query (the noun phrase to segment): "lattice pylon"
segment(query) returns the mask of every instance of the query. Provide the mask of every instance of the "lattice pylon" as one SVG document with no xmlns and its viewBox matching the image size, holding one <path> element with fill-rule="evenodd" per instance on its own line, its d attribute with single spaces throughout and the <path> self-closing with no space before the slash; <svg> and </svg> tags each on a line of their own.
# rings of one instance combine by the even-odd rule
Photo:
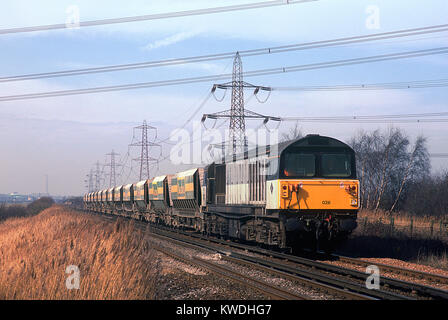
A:
<svg viewBox="0 0 448 320">
<path fill-rule="evenodd" d="M 157 128 L 148 125 L 145 119 L 143 125 L 133 128 L 135 129 L 142 130 L 141 141 L 128 145 L 131 147 L 141 147 L 140 158 L 134 159 L 132 160 L 140 162 L 140 180 L 150 179 L 150 162 L 157 162 L 157 159 L 150 157 L 150 147 L 160 147 L 160 145 L 149 141 L 148 138 L 148 130 L 155 130 L 157 135 Z"/>
<path fill-rule="evenodd" d="M 232 84 L 231 107 L 231 114 L 229 126 L 229 139 L 233 154 L 243 153 L 247 148 L 246 130 L 245 121 L 244 96 L 243 70 L 242 61 L 239 52 L 237 52 L 233 64 Z"/>
<path fill-rule="evenodd" d="M 116 168 L 121 165 L 119 164 L 117 164 L 116 161 L 116 156 L 120 155 L 119 154 L 114 152 L 114 150 L 112 150 L 112 152 L 108 154 L 105 155 L 109 157 L 110 157 L 110 163 L 105 164 L 106 167 L 110 167 L 109 186 L 111 188 L 116 186 Z"/>
<path fill-rule="evenodd" d="M 95 181 L 95 190 L 99 190 L 101 186 L 102 173 L 100 169 L 100 163 L 98 160 L 95 165 L 94 175 Z"/>
<path fill-rule="evenodd" d="M 238 154 L 242 154 L 246 152 L 248 147 L 248 143 L 246 133 L 246 120 L 263 120 L 264 125 L 271 120 L 276 121 L 280 121 L 280 118 L 271 116 L 267 116 L 245 109 L 244 96 L 244 89 L 255 89 L 254 94 L 258 93 L 261 90 L 268 91 L 272 88 L 261 86 L 257 86 L 243 81 L 243 68 L 240 54 L 237 52 L 234 59 L 233 68 L 232 81 L 227 83 L 219 84 L 215 84 L 212 89 L 213 95 L 216 89 L 232 89 L 231 102 L 231 109 L 210 114 L 204 114 L 201 121 L 205 122 L 207 118 L 216 119 L 229 118 L 229 143 L 224 142 L 220 145 L 214 145 L 220 148 L 228 155 L 233 155 L 233 159 Z"/>
</svg>

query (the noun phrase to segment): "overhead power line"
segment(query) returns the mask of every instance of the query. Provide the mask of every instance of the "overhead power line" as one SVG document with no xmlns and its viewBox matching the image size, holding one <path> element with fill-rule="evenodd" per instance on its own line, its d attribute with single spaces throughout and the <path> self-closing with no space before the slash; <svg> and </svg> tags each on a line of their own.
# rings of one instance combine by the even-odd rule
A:
<svg viewBox="0 0 448 320">
<path fill-rule="evenodd" d="M 336 120 L 334 121 L 345 120 L 377 120 L 392 119 L 415 118 L 422 118 L 433 117 L 448 116 L 448 112 L 433 112 L 431 113 L 413 113 L 403 114 L 381 115 L 367 115 L 355 116 L 357 115 L 349 116 L 340 116 L 318 117 L 281 117 L 280 119 L 283 121 L 315 121 L 313 120 L 319 121 L 323 120 L 324 121 L 331 121 Z"/>
<path fill-rule="evenodd" d="M 198 56 L 168 59 L 164 60 L 140 62 L 141 63 L 120 64 L 101 67 L 86 68 L 40 73 L 26 74 L 14 76 L 0 77 L 0 82 L 7 82 L 59 77 L 74 76 L 109 72 L 113 72 L 138 69 L 170 66 L 183 64 L 194 63 L 218 60 L 231 59 L 235 56 L 235 52 L 220 53 Z M 448 24 L 409 29 L 361 36 L 357 36 L 326 40 L 303 43 L 299 43 L 273 47 L 254 49 L 239 51 L 241 57 L 264 55 L 293 51 L 306 50 L 325 47 L 337 46 L 396 38 L 448 31 Z"/>
<path fill-rule="evenodd" d="M 363 115 L 359 116 L 355 115 L 351 116 L 338 116 L 316 117 L 280 117 L 280 121 L 309 122 L 332 123 L 429 123 L 448 122 L 448 118 L 437 118 L 440 117 L 448 117 L 448 112 L 433 112 L 431 113 L 414 113 L 400 114 L 378 115 Z"/>
<path fill-rule="evenodd" d="M 448 153 L 433 153 L 429 155 L 430 157 L 435 158 L 448 158 Z"/>
<path fill-rule="evenodd" d="M 0 102 L 20 100 L 44 98 L 73 95 L 90 94 L 94 93 L 118 91 L 147 88 L 179 85 L 193 83 L 206 82 L 231 78 L 233 74 L 225 74 L 221 75 L 216 75 L 186 78 L 130 84 L 79 89 L 56 91 L 36 93 L 5 96 L 0 96 Z M 438 48 L 388 54 L 366 57 L 317 63 L 285 67 L 281 67 L 244 72 L 242 76 L 247 77 L 278 74 L 293 72 L 305 71 L 328 68 L 346 66 L 360 64 L 394 60 L 448 53 L 448 47 Z"/>
<path fill-rule="evenodd" d="M 319 118 L 314 119 L 294 118 L 280 118 L 281 121 L 298 121 L 303 122 L 326 123 L 338 123 L 342 124 L 347 123 L 381 123 L 385 124 L 404 123 L 444 123 L 448 122 L 448 118 L 438 119 L 384 119 L 380 118 L 376 119 L 358 119 L 354 117 L 353 118 L 341 119 L 317 119 Z"/>
<path fill-rule="evenodd" d="M 268 1 L 245 4 L 210 8 L 192 10 L 180 11 L 165 13 L 145 15 L 116 18 L 95 20 L 79 22 L 79 24 L 60 24 L 44 25 L 28 27 L 23 27 L 4 29 L 0 29 L 0 35 L 11 34 L 62 29 L 71 29 L 81 27 L 88 27 L 124 23 L 164 19 L 190 16 L 194 16 L 244 10 L 255 9 L 301 3 L 314 2 L 319 0 L 276 0 L 274 1 Z"/>
<path fill-rule="evenodd" d="M 307 86 L 285 87 L 275 87 L 263 88 L 273 91 L 346 91 L 369 90 L 380 90 L 403 89 L 428 88 L 443 87 L 448 86 L 448 79 L 434 79 L 432 80 L 411 81 L 403 82 L 390 82 L 384 83 L 362 84 L 335 85 L 317 86 Z"/>
</svg>

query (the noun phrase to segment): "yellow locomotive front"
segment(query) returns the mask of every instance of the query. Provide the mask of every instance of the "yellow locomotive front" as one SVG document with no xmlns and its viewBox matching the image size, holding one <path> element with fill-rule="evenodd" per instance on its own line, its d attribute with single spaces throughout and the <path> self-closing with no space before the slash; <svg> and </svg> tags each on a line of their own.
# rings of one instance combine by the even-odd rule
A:
<svg viewBox="0 0 448 320">
<path fill-rule="evenodd" d="M 308 240 L 324 247 L 338 238 L 343 238 L 356 228 L 356 218 L 360 201 L 360 187 L 359 182 L 356 178 L 356 163 L 355 154 L 352 148 L 340 141 L 332 138 L 315 135 L 311 135 L 285 146 L 270 162 L 270 167 L 266 183 L 267 197 L 266 209 L 271 212 L 278 212 L 280 219 L 283 223 L 289 244 Z"/>
<path fill-rule="evenodd" d="M 331 179 L 320 179 L 312 180 L 292 179 L 290 180 L 278 180 L 280 193 L 279 200 L 279 209 L 286 210 L 351 210 L 359 208 L 359 180 Z"/>
</svg>

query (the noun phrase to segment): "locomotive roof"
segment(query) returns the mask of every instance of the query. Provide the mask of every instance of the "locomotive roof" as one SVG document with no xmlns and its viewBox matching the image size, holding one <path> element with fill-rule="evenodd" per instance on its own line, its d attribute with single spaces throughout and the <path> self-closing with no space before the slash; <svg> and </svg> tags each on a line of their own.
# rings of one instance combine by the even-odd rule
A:
<svg viewBox="0 0 448 320">
<path fill-rule="evenodd" d="M 290 147 L 312 147 L 341 148 L 347 148 L 353 151 L 351 147 L 345 143 L 337 139 L 325 136 L 321 136 L 317 134 L 310 134 L 304 137 L 283 142 L 281 142 L 275 145 L 258 146 L 255 148 L 250 150 L 244 154 L 240 154 L 236 156 L 237 161 L 244 158 L 251 158 L 259 156 L 266 154 L 270 154 L 276 150 L 278 155 L 282 153 L 286 149 Z"/>
<path fill-rule="evenodd" d="M 343 142 L 334 138 L 314 134 L 310 134 L 302 138 L 285 142 L 283 146 L 281 142 L 279 145 L 279 150 L 280 152 L 287 148 L 292 147 L 327 147 L 347 148 L 353 150 L 350 146 Z"/>
</svg>

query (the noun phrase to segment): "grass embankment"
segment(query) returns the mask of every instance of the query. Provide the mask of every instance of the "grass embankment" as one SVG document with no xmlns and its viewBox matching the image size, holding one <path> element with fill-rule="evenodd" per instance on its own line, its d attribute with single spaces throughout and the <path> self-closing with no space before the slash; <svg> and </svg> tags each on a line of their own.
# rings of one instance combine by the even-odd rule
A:
<svg viewBox="0 0 448 320">
<path fill-rule="evenodd" d="M 155 297 L 155 281 L 157 277 L 157 262 L 152 251 L 144 237 L 143 233 L 134 229 L 131 221 L 110 222 L 94 216 L 73 211 L 61 206 L 53 206 L 37 215 L 30 217 L 8 219 L 0 223 L 0 285 L 0 299 L 151 299 Z M 71 275 L 66 273 L 66 268 L 71 265 L 78 266 L 80 273 L 79 289 L 68 290 L 66 284 L 67 278 Z"/>
<path fill-rule="evenodd" d="M 392 258 L 412 262 L 429 265 L 437 268 L 448 269 L 448 235 L 445 225 L 440 231 L 438 224 L 434 224 L 432 231 L 430 227 L 432 219 L 428 217 L 417 218 L 401 214 L 393 216 L 395 222 L 390 225 L 390 217 L 384 213 L 380 212 L 376 213 L 372 212 L 362 211 L 358 218 L 358 227 L 349 238 L 339 249 L 348 254 L 361 257 L 388 258 Z M 413 228 L 410 228 L 410 220 L 412 219 Z M 368 220 L 364 220 L 367 216 Z"/>
</svg>

